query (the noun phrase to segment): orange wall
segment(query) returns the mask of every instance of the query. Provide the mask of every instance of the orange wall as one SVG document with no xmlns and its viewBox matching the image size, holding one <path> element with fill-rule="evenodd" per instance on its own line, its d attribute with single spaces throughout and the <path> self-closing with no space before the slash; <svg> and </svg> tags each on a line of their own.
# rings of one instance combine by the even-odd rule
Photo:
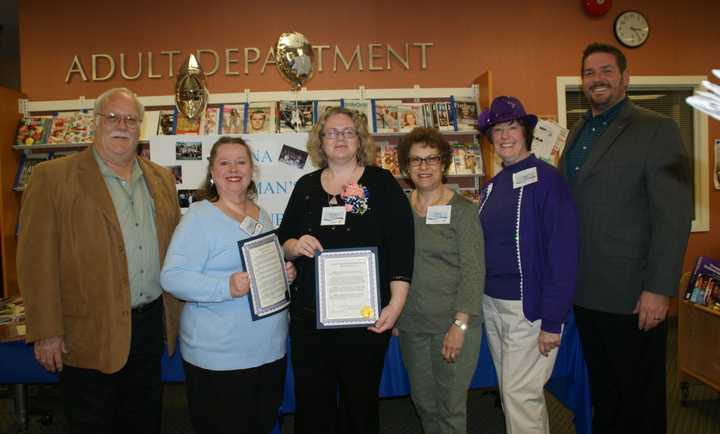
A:
<svg viewBox="0 0 720 434">
<path fill-rule="evenodd" d="M 323 0 L 254 2 L 177 0 L 171 2 L 130 0 L 106 3 L 95 0 L 37 0 L 20 2 L 21 88 L 32 100 L 68 99 L 83 96 L 91 99 L 110 86 L 126 85 L 142 95 L 172 95 L 174 78 L 151 79 L 83 83 L 76 79 L 67 85 L 63 80 L 74 54 L 84 56 L 86 67 L 90 53 L 107 53 L 117 57 L 121 51 L 135 56 L 138 51 L 154 51 L 156 59 L 160 50 L 178 49 L 185 53 L 201 48 L 214 49 L 260 47 L 263 55 L 283 31 L 301 31 L 315 44 L 339 45 L 346 56 L 355 44 L 388 43 L 398 49 L 405 42 L 435 42 L 429 53 L 429 69 L 422 71 L 416 65 L 412 71 L 402 71 L 397 63 L 392 71 L 330 73 L 331 62 L 325 62 L 326 70 L 309 81 L 308 89 L 407 87 L 418 84 L 424 87 L 465 86 L 486 69 L 493 72 L 494 95 L 511 94 L 520 97 L 529 111 L 544 114 L 556 113 L 556 75 L 577 75 L 581 51 L 586 44 L 594 40 L 615 43 L 612 31 L 613 18 L 625 8 L 644 12 L 651 26 L 650 38 L 642 48 L 626 51 L 632 75 L 707 75 L 712 67 L 720 67 L 720 28 L 715 21 L 720 14 L 720 1 L 696 0 L 661 2 L 654 0 L 616 0 L 610 12 L 602 18 L 591 18 L 583 12 L 580 0 L 523 0 L 505 1 L 457 0 L 450 2 L 408 0 L 345 2 Z M 270 66 L 262 77 L 257 63 L 249 76 L 224 77 L 221 73 L 208 78 L 210 92 L 236 92 L 246 88 L 253 90 L 283 90 L 289 87 Z M 689 268 L 695 256 L 703 254 L 719 258 L 720 193 L 711 190 L 711 233 L 692 234 L 685 267 Z M 710 159 L 713 138 L 720 138 L 720 123 L 710 120 Z"/>
</svg>

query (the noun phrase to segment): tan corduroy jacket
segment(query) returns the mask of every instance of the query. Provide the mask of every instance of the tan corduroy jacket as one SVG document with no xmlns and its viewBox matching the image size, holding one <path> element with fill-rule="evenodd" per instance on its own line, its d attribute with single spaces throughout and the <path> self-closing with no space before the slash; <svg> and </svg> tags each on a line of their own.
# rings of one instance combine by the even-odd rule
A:
<svg viewBox="0 0 720 434">
<path fill-rule="evenodd" d="M 24 194 L 21 212 L 17 259 L 18 282 L 25 301 L 28 342 L 55 336 L 63 336 L 68 353 L 63 356 L 63 362 L 75 367 L 93 369 L 106 373 L 118 372 L 125 364 L 130 350 L 131 320 L 130 289 L 123 237 L 112 200 L 91 148 L 77 154 L 40 164 L 34 168 L 31 180 Z M 161 264 L 180 215 L 174 179 L 167 169 L 138 157 L 139 164 L 154 202 L 154 213 Z M 164 293 L 166 337 L 170 354 L 174 353 L 181 302 Z"/>
</svg>

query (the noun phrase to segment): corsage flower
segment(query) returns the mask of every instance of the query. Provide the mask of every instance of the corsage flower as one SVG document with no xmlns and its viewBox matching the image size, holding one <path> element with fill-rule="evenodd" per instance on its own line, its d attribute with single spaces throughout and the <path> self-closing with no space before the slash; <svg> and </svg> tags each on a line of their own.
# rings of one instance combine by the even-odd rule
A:
<svg viewBox="0 0 720 434">
<path fill-rule="evenodd" d="M 341 194 L 341 196 L 345 203 L 345 207 L 347 212 L 355 214 L 362 215 L 368 210 L 367 200 L 369 196 L 368 188 L 360 184 L 354 183 L 346 186 L 344 190 Z"/>
</svg>

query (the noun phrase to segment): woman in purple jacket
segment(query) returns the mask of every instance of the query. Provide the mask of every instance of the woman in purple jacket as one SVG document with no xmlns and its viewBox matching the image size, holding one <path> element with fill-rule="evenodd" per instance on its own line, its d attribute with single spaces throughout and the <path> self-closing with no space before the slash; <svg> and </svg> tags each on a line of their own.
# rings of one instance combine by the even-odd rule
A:
<svg viewBox="0 0 720 434">
<path fill-rule="evenodd" d="M 482 190 L 480 200 L 480 218 L 485 237 L 486 261 L 486 284 L 483 308 L 489 345 L 498 377 L 508 434 L 550 433 L 543 389 L 552 372 L 561 338 L 562 328 L 572 304 L 575 288 L 577 253 L 576 213 L 569 187 L 556 169 L 529 152 L 537 117 L 526 113 L 520 101 L 513 97 L 500 96 L 493 101 L 491 107 L 480 115 L 479 128 L 487 136 L 503 163 L 503 169 Z"/>
</svg>

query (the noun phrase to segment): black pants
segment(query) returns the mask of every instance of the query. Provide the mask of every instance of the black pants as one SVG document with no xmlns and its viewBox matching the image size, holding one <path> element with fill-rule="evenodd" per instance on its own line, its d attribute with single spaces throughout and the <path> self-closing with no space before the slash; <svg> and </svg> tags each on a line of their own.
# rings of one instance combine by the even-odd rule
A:
<svg viewBox="0 0 720 434">
<path fill-rule="evenodd" d="M 118 372 L 111 374 L 106 374 L 93 369 L 84 369 L 65 365 L 60 375 L 60 386 L 64 409 L 71 434 L 159 434 L 161 430 L 162 398 L 161 369 L 161 358 L 163 350 L 163 319 L 162 299 L 160 298 L 144 309 L 132 310 L 132 335 L 130 351 L 126 365 Z M 99 346 L 98 351 L 104 350 Z"/>
<path fill-rule="evenodd" d="M 379 433 L 378 404 L 379 388 L 386 350 L 389 342 L 389 333 L 377 334 L 364 329 L 326 330 L 321 331 L 311 330 L 303 323 L 291 325 L 292 358 L 295 388 L 296 410 L 294 422 L 295 434 L 375 434 Z"/>
<path fill-rule="evenodd" d="M 665 321 L 649 331 L 638 330 L 638 315 L 625 315 L 602 312 L 575 306 L 574 310 L 589 374 L 593 407 L 593 434 L 666 434 L 666 347 L 667 325 Z"/>
<path fill-rule="evenodd" d="M 193 428 L 197 434 L 270 434 L 278 418 L 278 411 L 282 402 L 286 368 L 286 357 L 254 368 L 226 371 L 207 370 L 185 362 L 186 384 L 188 403 Z"/>
</svg>

